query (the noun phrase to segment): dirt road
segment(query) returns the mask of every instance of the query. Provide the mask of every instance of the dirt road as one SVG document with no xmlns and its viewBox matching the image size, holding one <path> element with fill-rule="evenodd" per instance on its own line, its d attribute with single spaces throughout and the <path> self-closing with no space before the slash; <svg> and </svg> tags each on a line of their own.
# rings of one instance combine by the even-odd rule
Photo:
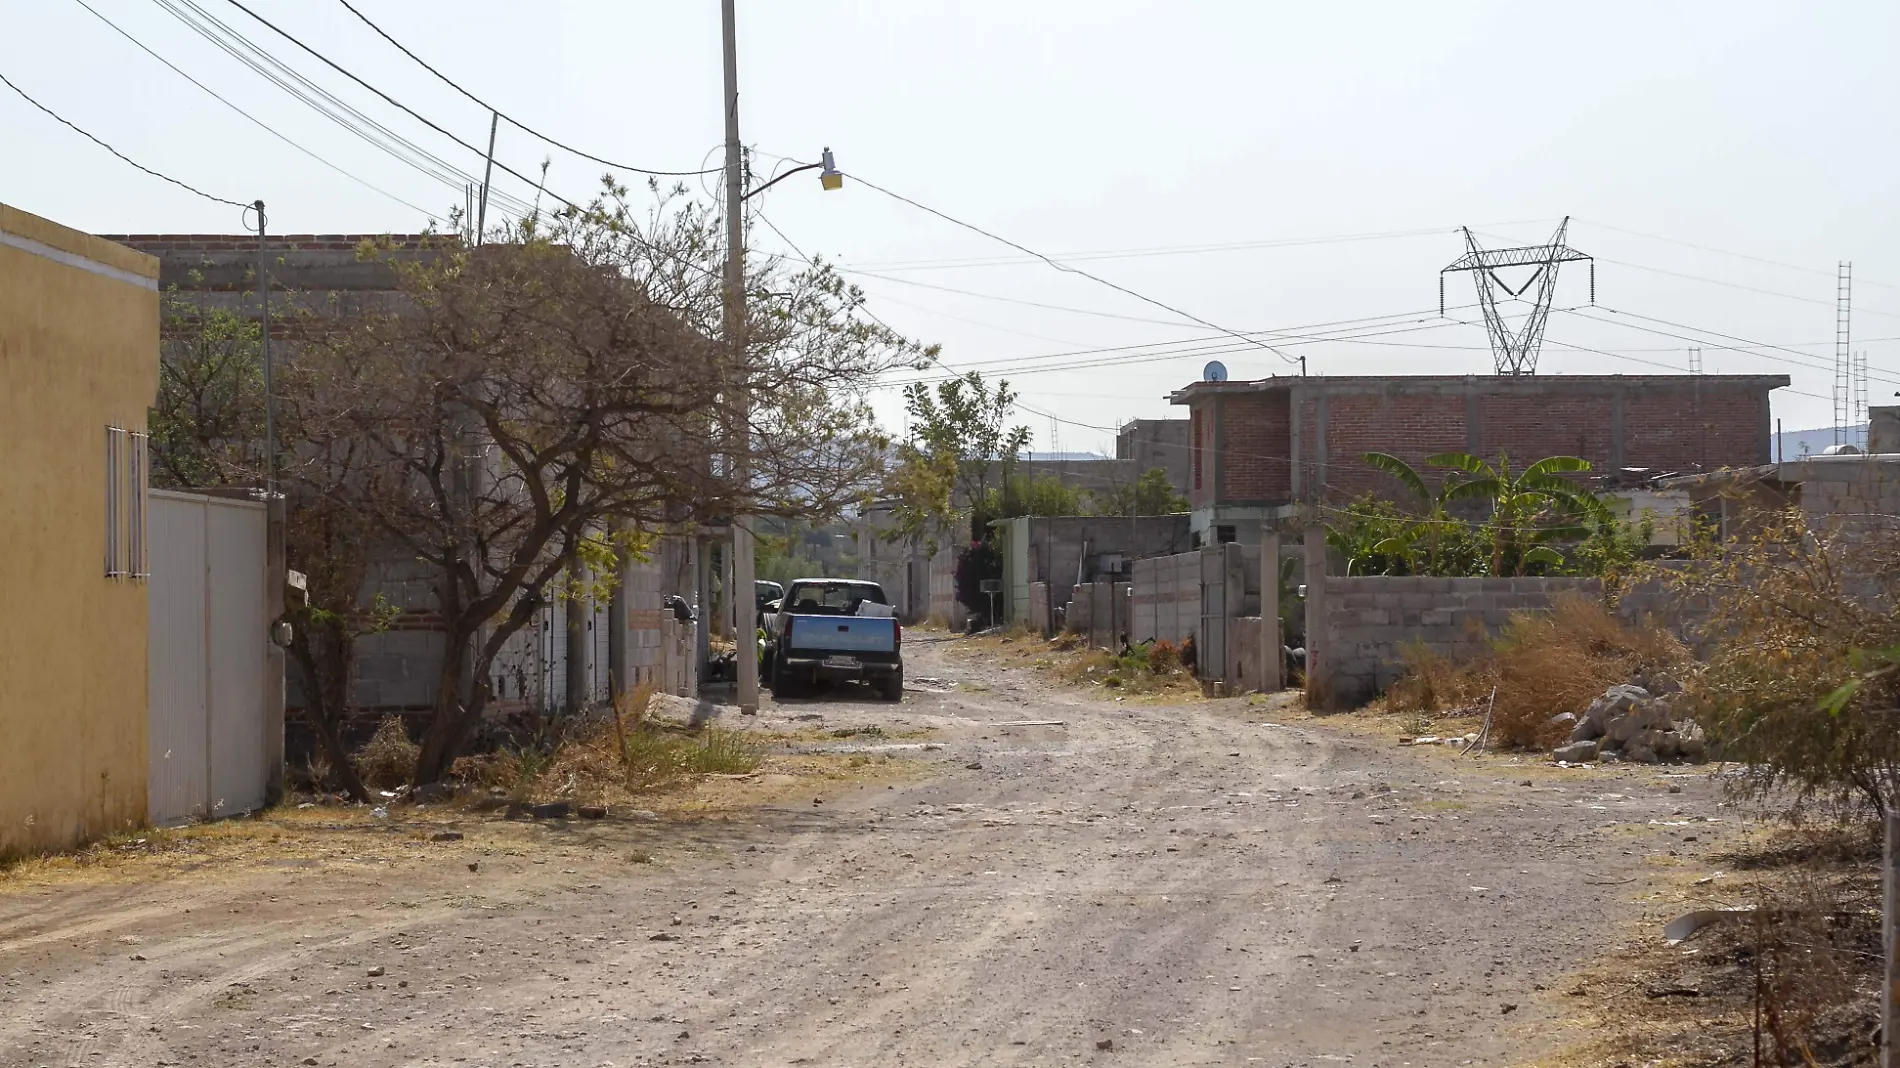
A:
<svg viewBox="0 0 1900 1068">
<path fill-rule="evenodd" d="M 457 851 L 406 864 L 304 867 L 134 885 L 51 886 L 0 894 L 0 1065 L 810 1065 L 1441 1065 L 1518 1063 L 1579 1037 L 1563 1026 L 1565 975 L 1614 941 L 1639 877 L 1698 833 L 1684 821 L 1716 813 L 1708 782 L 1647 771 L 1612 780 L 1406 750 L 1311 725 L 1281 725 L 1275 707 L 1234 701 L 1161 708 L 1053 692 L 1043 682 L 918 645 L 909 674 L 937 693 L 909 692 L 902 707 L 837 699 L 767 711 L 761 725 L 933 729 L 932 748 L 885 750 L 933 763 L 926 780 L 841 790 L 716 826 L 632 820 L 546 830 L 541 849 L 488 849 L 479 819 Z"/>
</svg>

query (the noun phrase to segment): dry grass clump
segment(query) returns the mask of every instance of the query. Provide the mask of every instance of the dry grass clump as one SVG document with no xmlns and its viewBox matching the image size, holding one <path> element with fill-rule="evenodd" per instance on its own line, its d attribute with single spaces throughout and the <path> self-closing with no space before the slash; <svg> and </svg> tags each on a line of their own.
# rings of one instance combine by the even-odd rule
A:
<svg viewBox="0 0 1900 1068">
<path fill-rule="evenodd" d="M 652 687 L 644 686 L 617 699 L 614 716 L 586 718 L 555 734 L 491 753 L 457 760 L 454 771 L 463 781 L 504 790 L 512 801 L 571 800 L 584 803 L 606 803 L 706 775 L 747 774 L 758 769 L 763 757 L 762 749 L 739 732 L 713 726 L 697 727 L 648 716 Z"/>
<path fill-rule="evenodd" d="M 1746 881 L 1691 895 L 1679 908 L 1742 908 L 1732 919 L 1704 928 L 1679 948 L 1650 941 L 1606 966 L 1606 975 L 1586 987 L 1600 999 L 1601 1032 L 1612 1039 L 1624 1061 L 1698 1065 L 1846 1066 L 1875 1064 L 1880 991 L 1881 928 L 1878 837 L 1862 825 L 1788 822 L 1772 833 L 1718 859 L 1747 875 Z"/>
<path fill-rule="evenodd" d="M 402 719 L 393 715 L 384 717 L 373 737 L 353 756 L 357 771 L 364 784 L 372 788 L 392 790 L 409 784 L 413 777 L 420 750 L 419 746 L 410 739 Z"/>
<path fill-rule="evenodd" d="M 1145 695 L 1168 693 L 1199 694 L 1199 686 L 1190 672 L 1181 665 L 1179 650 L 1171 645 L 1158 654 L 1154 649 L 1165 643 L 1156 642 L 1142 644 L 1120 654 L 1101 649 L 1072 650 L 1053 664 L 1058 676 L 1075 685 L 1100 686 L 1122 694 Z M 1047 648 L 1056 650 L 1061 648 L 1052 642 Z"/>
<path fill-rule="evenodd" d="M 1504 746 L 1544 748 L 1567 739 L 1569 726 L 1549 722 L 1563 712 L 1580 714 L 1610 686 L 1673 674 L 1688 658 L 1688 651 L 1664 630 L 1627 626 L 1599 602 L 1575 595 L 1557 598 L 1549 611 L 1517 613 L 1489 643 L 1485 654 L 1462 666 L 1421 645 L 1405 648 L 1406 669 L 1382 699 L 1385 710 L 1395 712 L 1432 712 L 1471 707 L 1487 702 L 1493 686 L 1496 690 L 1492 735 Z"/>
<path fill-rule="evenodd" d="M 1378 700 L 1385 711 L 1393 712 L 1436 713 L 1467 710 L 1475 701 L 1483 699 L 1489 689 L 1478 672 L 1473 671 L 1469 665 L 1460 665 L 1422 643 L 1409 643 L 1400 649 L 1405 666 L 1402 674 Z"/>
</svg>

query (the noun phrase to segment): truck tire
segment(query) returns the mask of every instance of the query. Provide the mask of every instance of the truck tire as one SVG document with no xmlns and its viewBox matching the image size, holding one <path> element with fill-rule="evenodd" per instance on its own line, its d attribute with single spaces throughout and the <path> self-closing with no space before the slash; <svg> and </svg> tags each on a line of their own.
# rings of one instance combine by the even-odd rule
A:
<svg viewBox="0 0 1900 1068">
<path fill-rule="evenodd" d="M 775 661 L 770 678 L 770 691 L 774 699 L 782 700 L 798 696 L 800 688 L 795 681 Z"/>
<path fill-rule="evenodd" d="M 903 676 L 901 668 L 882 677 L 878 686 L 878 691 L 882 699 L 888 702 L 900 702 L 902 698 L 903 686 Z"/>
</svg>

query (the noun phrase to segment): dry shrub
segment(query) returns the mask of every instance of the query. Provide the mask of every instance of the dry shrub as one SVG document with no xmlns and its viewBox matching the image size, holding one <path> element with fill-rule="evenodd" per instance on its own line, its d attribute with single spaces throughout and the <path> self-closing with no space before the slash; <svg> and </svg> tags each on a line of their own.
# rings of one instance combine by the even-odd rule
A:
<svg viewBox="0 0 1900 1068">
<path fill-rule="evenodd" d="M 1712 639 L 1704 664 L 1686 680 L 1689 703 L 1725 757 L 1748 764 L 1749 775 L 1730 781 L 1736 791 L 1766 803 L 1852 812 L 1858 808 L 1889 812 L 1900 806 L 1900 731 L 1895 731 L 1893 710 L 1900 698 L 1900 529 L 1866 523 L 1822 529 L 1811 528 L 1797 509 L 1764 519 L 1755 533 L 1712 562 L 1679 578 L 1678 590 L 1686 596 L 1705 597 L 1711 607 L 1705 631 Z"/>
<path fill-rule="evenodd" d="M 1493 731 L 1502 745 L 1544 748 L 1568 739 L 1569 727 L 1549 722 L 1564 711 L 1580 715 L 1610 686 L 1673 673 L 1688 659 L 1687 650 L 1663 629 L 1627 627 L 1600 603 L 1580 596 L 1557 597 L 1549 611 L 1516 613 L 1493 643 L 1487 659 L 1489 679 L 1496 689 Z"/>
<path fill-rule="evenodd" d="M 1147 657 L 1149 670 L 1154 674 L 1163 675 L 1179 670 L 1181 665 L 1179 649 L 1174 643 L 1164 639 L 1156 639 L 1149 648 Z"/>
<path fill-rule="evenodd" d="M 411 740 L 400 717 L 391 715 L 384 718 L 372 738 L 355 754 L 354 761 L 359 775 L 365 784 L 373 788 L 392 789 L 408 784 L 413 777 L 421 748 Z"/>
<path fill-rule="evenodd" d="M 647 713 L 655 688 L 645 684 L 615 698 L 613 717 L 589 717 L 568 722 L 562 731 L 490 753 L 460 758 L 452 770 L 461 781 L 504 790 L 511 801 L 526 802 L 569 800 L 584 803 L 605 803 L 705 775 L 751 773 L 762 763 L 763 749 L 739 732 L 711 726 L 700 728 L 653 718 Z"/>
<path fill-rule="evenodd" d="M 1701 905 L 1745 904 L 1749 911 L 1694 934 L 1690 951 L 1655 951 L 1624 971 L 1649 997 L 1625 999 L 1612 1010 L 1614 1026 L 1631 1030 L 1632 1053 L 1652 1063 L 1773 1065 L 1782 1068 L 1817 1068 L 1877 1063 L 1874 1038 L 1879 1022 L 1881 927 L 1877 878 L 1855 871 L 1805 869 L 1778 873 Z"/>
<path fill-rule="evenodd" d="M 1391 685 L 1381 699 L 1385 710 L 1392 712 L 1441 712 L 1466 708 L 1489 692 L 1482 665 L 1472 666 L 1460 665 L 1422 643 L 1409 643 L 1400 649 L 1405 666 L 1400 678 Z"/>
</svg>

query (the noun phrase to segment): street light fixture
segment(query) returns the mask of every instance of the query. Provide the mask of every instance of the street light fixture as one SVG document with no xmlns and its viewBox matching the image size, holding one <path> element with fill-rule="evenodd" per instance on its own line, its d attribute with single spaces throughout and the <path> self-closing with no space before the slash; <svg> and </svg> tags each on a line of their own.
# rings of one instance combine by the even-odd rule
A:
<svg viewBox="0 0 1900 1068">
<path fill-rule="evenodd" d="M 821 188 L 828 191 L 842 188 L 844 174 L 836 169 L 832 150 L 827 146 L 822 152 L 821 162 L 803 164 L 778 175 L 762 185 L 743 194 L 742 200 L 750 198 L 764 192 L 780 182 L 796 174 L 815 169 L 820 169 Z"/>
</svg>

